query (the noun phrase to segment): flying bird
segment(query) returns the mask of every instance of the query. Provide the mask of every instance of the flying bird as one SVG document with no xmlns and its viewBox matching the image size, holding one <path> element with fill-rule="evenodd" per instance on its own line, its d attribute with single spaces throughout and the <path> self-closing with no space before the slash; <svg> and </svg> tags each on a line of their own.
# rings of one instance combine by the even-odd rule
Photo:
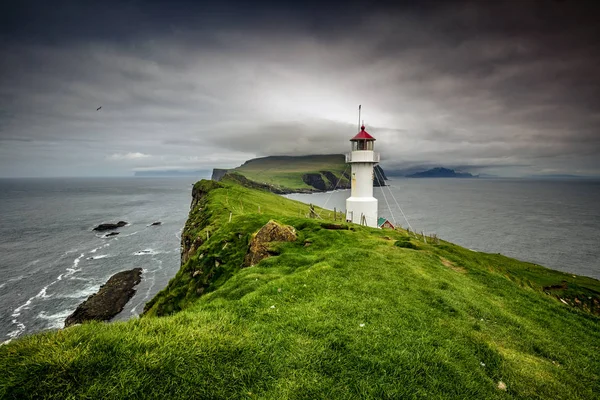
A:
<svg viewBox="0 0 600 400">
<path fill-rule="evenodd" d="M 101 106 L 97 108 L 96 111 L 98 111 L 103 107 Z"/>
</svg>

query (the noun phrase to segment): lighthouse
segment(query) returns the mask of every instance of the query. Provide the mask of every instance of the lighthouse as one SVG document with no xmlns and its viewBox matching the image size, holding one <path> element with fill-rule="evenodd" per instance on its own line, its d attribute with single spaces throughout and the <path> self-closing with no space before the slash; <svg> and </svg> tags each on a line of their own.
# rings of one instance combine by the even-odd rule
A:
<svg viewBox="0 0 600 400">
<path fill-rule="evenodd" d="M 365 127 L 363 124 L 359 133 L 350 140 L 352 145 L 351 152 L 346 155 L 346 162 L 351 164 L 351 196 L 346 200 L 347 220 L 354 223 L 365 225 L 376 228 L 378 219 L 378 200 L 373 197 L 374 166 L 379 162 L 379 154 L 374 152 L 374 146 L 375 138 L 365 131 Z"/>
</svg>

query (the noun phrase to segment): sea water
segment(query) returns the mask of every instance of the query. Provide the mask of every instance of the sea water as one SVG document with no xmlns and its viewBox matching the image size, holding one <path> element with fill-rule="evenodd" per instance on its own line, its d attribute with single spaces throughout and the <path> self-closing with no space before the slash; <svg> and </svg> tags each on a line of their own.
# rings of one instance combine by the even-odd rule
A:
<svg viewBox="0 0 600 400">
<path fill-rule="evenodd" d="M 139 315 L 145 303 L 168 283 L 180 267 L 180 235 L 189 211 L 192 185 L 197 178 L 180 178 L 13 179 L 0 181 L 0 342 L 26 334 L 63 327 L 65 318 L 115 272 L 139 267 L 143 268 L 142 280 L 134 296 L 115 319 L 124 320 Z M 384 188 L 375 188 L 375 195 L 379 200 L 379 213 L 399 225 L 432 234 L 476 251 L 499 253 L 571 273 L 600 278 L 600 181 L 539 181 L 491 179 L 394 179 Z M 344 211 L 348 190 L 310 195 L 295 194 L 288 197 Z M 93 232 L 93 227 L 104 222 L 115 222 L 121 220 L 128 221 L 128 225 L 117 230 L 119 235 L 106 238 L 106 232 Z M 155 221 L 163 222 L 158 226 L 150 226 Z"/>
<path fill-rule="evenodd" d="M 136 293 L 116 319 L 125 319 L 141 314 L 145 303 L 164 287 L 180 267 L 180 235 L 189 211 L 192 185 L 196 178 L 179 178 L 12 179 L 0 180 L 0 342 L 26 334 L 43 330 L 63 327 L 65 318 L 82 302 L 117 272 L 138 267 L 143 269 L 142 281 L 137 287 Z M 93 228 L 102 222 L 116 222 L 120 220 L 128 221 L 128 225 L 118 229 L 119 235 L 107 237 L 105 232 L 93 232 Z M 157 221 L 162 223 L 158 226 L 150 226 Z"/>
<path fill-rule="evenodd" d="M 399 178 L 388 180 L 389 187 L 374 188 L 374 194 L 378 201 L 379 215 L 404 228 L 411 227 L 413 231 L 427 235 L 435 234 L 440 238 L 476 251 L 498 253 L 521 260 L 536 263 L 553 269 L 600 279 L 600 180 L 461 179 L 455 178 L 434 178 L 420 179 Z M 309 194 L 292 194 L 287 197 L 330 209 L 345 210 L 345 200 L 349 195 L 348 189 L 329 193 Z"/>
</svg>

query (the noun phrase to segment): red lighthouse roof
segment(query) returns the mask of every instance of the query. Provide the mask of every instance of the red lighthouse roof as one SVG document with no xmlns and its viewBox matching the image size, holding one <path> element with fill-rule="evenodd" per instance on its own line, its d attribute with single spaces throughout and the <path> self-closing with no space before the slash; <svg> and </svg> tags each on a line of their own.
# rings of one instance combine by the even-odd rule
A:
<svg viewBox="0 0 600 400">
<path fill-rule="evenodd" d="M 363 124 L 361 127 L 361 131 L 355 136 L 351 139 L 350 138 L 351 141 L 360 140 L 372 140 L 372 141 L 376 140 L 375 138 L 371 136 L 368 132 L 365 131 L 365 127 Z"/>
</svg>

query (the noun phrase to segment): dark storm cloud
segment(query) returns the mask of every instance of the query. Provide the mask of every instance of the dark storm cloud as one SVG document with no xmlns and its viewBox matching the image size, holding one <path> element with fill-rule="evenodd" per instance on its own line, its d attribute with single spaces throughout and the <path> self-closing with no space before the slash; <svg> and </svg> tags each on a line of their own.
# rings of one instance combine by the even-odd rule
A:
<svg viewBox="0 0 600 400">
<path fill-rule="evenodd" d="M 553 1 L 501 2 L 432 2 L 366 6 L 366 2 L 338 3 L 306 2 L 292 7 L 279 2 L 202 4 L 194 2 L 56 2 L 39 4 L 28 1 L 1 10 L 0 39 L 0 153 L 1 175 L 28 174 L 122 174 L 132 169 L 232 167 L 255 155 L 345 152 L 357 128 L 356 107 L 362 103 L 367 130 L 377 138 L 376 145 L 387 169 L 442 165 L 509 174 L 556 172 L 600 174 L 600 81 L 596 69 L 600 62 L 598 8 L 594 3 Z"/>
</svg>

